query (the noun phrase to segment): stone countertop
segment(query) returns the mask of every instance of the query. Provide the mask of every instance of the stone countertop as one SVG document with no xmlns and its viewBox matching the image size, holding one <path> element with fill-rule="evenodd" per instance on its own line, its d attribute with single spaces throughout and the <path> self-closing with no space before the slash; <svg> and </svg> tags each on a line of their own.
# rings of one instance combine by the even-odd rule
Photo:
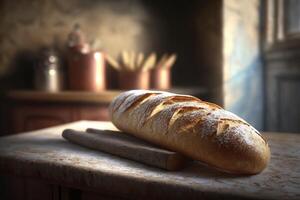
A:
<svg viewBox="0 0 300 200">
<path fill-rule="evenodd" d="M 151 199 L 202 199 L 232 199 L 233 197 L 243 199 L 300 199 L 300 135 L 287 133 L 263 133 L 268 140 L 272 152 L 271 161 L 266 169 L 260 174 L 252 176 L 239 176 L 226 174 L 207 167 L 197 162 L 192 162 L 181 171 L 171 172 L 151 167 L 135 162 L 72 144 L 62 138 L 61 133 L 65 128 L 70 128 L 81 130 L 88 128 L 109 129 L 116 129 L 110 122 L 80 121 L 68 124 L 0 138 L 0 173 L 40 179 L 54 183 L 82 189 L 112 193 L 116 193 L 121 196 L 136 199 L 146 198 Z"/>
</svg>

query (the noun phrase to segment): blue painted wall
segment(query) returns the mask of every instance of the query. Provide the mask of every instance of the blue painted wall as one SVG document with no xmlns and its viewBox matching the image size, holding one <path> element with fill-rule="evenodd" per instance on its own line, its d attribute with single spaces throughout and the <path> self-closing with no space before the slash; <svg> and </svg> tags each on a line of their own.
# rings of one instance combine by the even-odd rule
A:
<svg viewBox="0 0 300 200">
<path fill-rule="evenodd" d="M 250 123 L 259 130 L 263 129 L 263 85 L 262 78 L 263 74 L 260 50 L 260 15 L 260 1 L 258 0 L 245 1 L 233 0 L 224 0 L 223 21 L 223 36 L 224 40 L 223 47 L 223 60 L 224 58 L 223 77 L 224 107 L 240 116 Z"/>
</svg>

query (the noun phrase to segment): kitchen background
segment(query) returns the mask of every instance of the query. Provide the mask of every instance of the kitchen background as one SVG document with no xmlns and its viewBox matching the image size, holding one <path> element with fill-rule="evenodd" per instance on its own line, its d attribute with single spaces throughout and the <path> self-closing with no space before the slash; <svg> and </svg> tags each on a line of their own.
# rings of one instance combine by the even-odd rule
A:
<svg viewBox="0 0 300 200">
<path fill-rule="evenodd" d="M 34 90 L 33 71 L 37 56 L 41 48 L 47 46 L 55 47 L 63 61 L 63 66 L 67 65 L 66 56 L 67 39 L 75 24 L 79 24 L 88 41 L 93 42 L 96 49 L 100 50 L 116 58 L 124 49 L 149 54 L 156 51 L 159 56 L 166 52 L 171 53 L 175 52 L 178 56 L 175 64 L 172 68 L 172 83 L 173 87 L 197 88 L 203 92 L 202 98 L 217 103 L 244 118 L 260 130 L 300 131 L 300 126 L 297 122 L 300 116 L 299 101 L 300 75 L 298 61 L 297 30 L 299 33 L 299 14 L 295 11 L 300 10 L 299 4 L 296 0 L 280 1 L 260 1 L 218 0 L 206 1 L 192 0 L 187 2 L 180 0 L 171 1 L 119 0 L 112 1 L 106 0 L 66 0 L 62 1 L 56 0 L 29 1 L 23 0 L 2 0 L 0 4 L 0 80 L 2 123 L 3 131 L 5 132 L 7 113 L 6 93 L 12 90 Z M 288 25 L 279 26 L 279 21 Z"/>
</svg>

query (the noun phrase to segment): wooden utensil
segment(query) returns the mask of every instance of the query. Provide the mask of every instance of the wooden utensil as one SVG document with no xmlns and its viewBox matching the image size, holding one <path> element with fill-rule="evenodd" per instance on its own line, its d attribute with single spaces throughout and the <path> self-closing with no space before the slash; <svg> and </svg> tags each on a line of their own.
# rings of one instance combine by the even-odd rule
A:
<svg viewBox="0 0 300 200">
<path fill-rule="evenodd" d="M 120 66 L 118 62 L 112 57 L 110 55 L 106 54 L 105 57 L 107 61 L 114 69 L 119 71 L 120 70 Z"/>
<path fill-rule="evenodd" d="M 130 65 L 129 66 L 132 71 L 134 71 L 136 67 L 136 55 L 134 51 L 133 50 L 130 54 Z"/>
<path fill-rule="evenodd" d="M 144 54 L 140 52 L 137 57 L 137 68 L 136 66 L 137 69 L 141 68 L 144 58 Z"/>
<path fill-rule="evenodd" d="M 149 165 L 157 167 L 168 170 L 177 170 L 182 168 L 186 162 L 186 158 L 179 154 L 175 152 L 170 151 L 160 148 L 136 138 L 125 134 L 118 131 L 104 130 L 91 129 L 87 129 L 87 132 L 77 131 L 69 129 L 63 130 L 62 136 L 67 140 L 73 143 L 86 147 L 93 149 L 98 150 L 132 160 Z"/>
<path fill-rule="evenodd" d="M 169 68 L 173 66 L 177 58 L 177 55 L 175 54 L 170 55 L 167 59 L 166 59 L 162 65 L 162 67 L 164 67 Z"/>
<path fill-rule="evenodd" d="M 155 66 L 156 60 L 156 55 L 155 53 L 151 53 L 148 58 L 147 58 L 143 64 L 142 69 L 142 71 L 146 71 L 150 69 Z"/>
<path fill-rule="evenodd" d="M 129 70 L 130 69 L 129 64 L 130 66 L 130 59 L 127 51 L 122 51 L 121 56 L 122 59 L 123 69 L 125 69 Z"/>
<path fill-rule="evenodd" d="M 159 68 L 164 66 L 163 65 L 168 57 L 168 54 L 163 54 L 163 55 L 156 65 L 155 68 Z"/>
</svg>

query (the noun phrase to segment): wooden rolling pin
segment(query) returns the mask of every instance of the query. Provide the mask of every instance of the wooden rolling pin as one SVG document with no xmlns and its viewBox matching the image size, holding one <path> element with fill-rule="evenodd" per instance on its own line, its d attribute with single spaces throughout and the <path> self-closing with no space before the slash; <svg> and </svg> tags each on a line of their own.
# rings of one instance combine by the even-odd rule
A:
<svg viewBox="0 0 300 200">
<path fill-rule="evenodd" d="M 151 144 L 145 142 L 132 136 L 126 135 L 119 131 L 105 130 L 91 129 L 87 129 L 87 132 L 71 130 L 72 129 L 67 129 L 63 131 L 62 136 L 67 140 L 71 142 L 82 146 L 101 151 L 125 158 L 149 165 L 168 170 L 178 170 L 182 168 L 186 162 L 186 158 L 178 153 L 159 148 Z"/>
</svg>

